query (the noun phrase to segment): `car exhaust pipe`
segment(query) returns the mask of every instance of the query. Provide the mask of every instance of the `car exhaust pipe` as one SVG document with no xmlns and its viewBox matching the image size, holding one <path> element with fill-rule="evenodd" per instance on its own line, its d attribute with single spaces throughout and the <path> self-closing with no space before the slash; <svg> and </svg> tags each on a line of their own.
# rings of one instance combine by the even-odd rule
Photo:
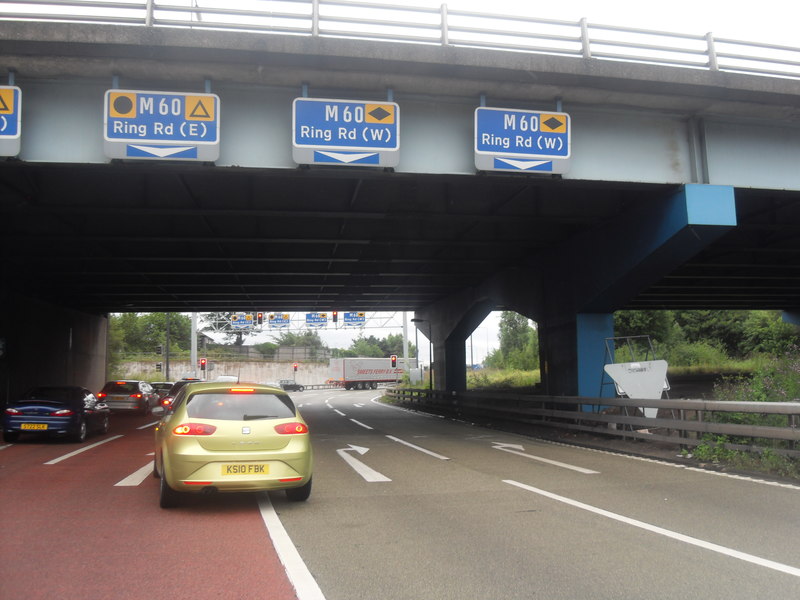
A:
<svg viewBox="0 0 800 600">
<path fill-rule="evenodd" d="M 214 486 L 207 486 L 203 488 L 202 489 L 202 493 L 205 495 L 210 495 L 214 494 L 218 492 L 218 489 Z"/>
</svg>

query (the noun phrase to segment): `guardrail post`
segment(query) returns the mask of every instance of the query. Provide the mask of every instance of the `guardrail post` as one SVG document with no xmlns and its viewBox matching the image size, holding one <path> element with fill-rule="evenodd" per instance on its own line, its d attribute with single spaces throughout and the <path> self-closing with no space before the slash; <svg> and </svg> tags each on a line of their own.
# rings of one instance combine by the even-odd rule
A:
<svg viewBox="0 0 800 600">
<path fill-rule="evenodd" d="M 580 21 L 581 36 L 582 54 L 584 58 L 591 58 L 591 53 L 590 42 L 587 19 L 583 17 Z"/>
<path fill-rule="evenodd" d="M 705 37 L 706 38 L 708 59 L 708 65 L 710 70 L 715 71 L 719 71 L 719 67 L 716 52 L 714 40 L 712 32 L 708 32 Z"/>
<path fill-rule="evenodd" d="M 441 4 L 440 10 L 441 16 L 441 44 L 445 46 L 449 44 L 448 17 L 448 10 L 446 4 Z"/>
<path fill-rule="evenodd" d="M 155 0 L 147 0 L 146 4 L 146 8 L 145 25 L 149 27 L 153 25 L 154 1 Z"/>
<path fill-rule="evenodd" d="M 312 0 L 312 37 L 319 37 L 319 0 Z"/>
</svg>

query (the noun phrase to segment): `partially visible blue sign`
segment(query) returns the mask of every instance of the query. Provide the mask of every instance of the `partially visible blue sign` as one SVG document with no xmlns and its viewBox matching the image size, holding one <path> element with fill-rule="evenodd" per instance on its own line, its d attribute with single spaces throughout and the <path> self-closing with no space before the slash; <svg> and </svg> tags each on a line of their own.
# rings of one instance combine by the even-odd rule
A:
<svg viewBox="0 0 800 600">
<path fill-rule="evenodd" d="M 104 110 L 104 149 L 108 158 L 129 158 L 213 161 L 219 159 L 220 126 L 220 100 L 215 94 L 159 92 L 120 90 L 106 90 Z"/>
<path fill-rule="evenodd" d="M 302 98 L 295 98 L 293 105 L 293 159 L 299 164 L 322 164 L 365 165 L 385 167 L 393 167 L 399 165 L 399 107 L 396 103 Z"/>
<path fill-rule="evenodd" d="M 480 170 L 565 172 L 571 152 L 570 143 L 571 134 L 570 117 L 565 113 L 516 110 L 484 107 L 480 107 L 475 109 L 475 165 Z"/>
<path fill-rule="evenodd" d="M 14 156 L 18 155 L 21 147 L 21 91 L 19 87 L 11 86 L 0 86 L 0 156 Z"/>
</svg>

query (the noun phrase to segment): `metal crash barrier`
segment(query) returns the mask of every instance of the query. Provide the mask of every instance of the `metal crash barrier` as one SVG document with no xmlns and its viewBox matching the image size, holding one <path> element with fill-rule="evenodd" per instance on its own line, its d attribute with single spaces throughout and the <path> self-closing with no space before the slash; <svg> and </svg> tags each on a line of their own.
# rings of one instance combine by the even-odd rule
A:
<svg viewBox="0 0 800 600">
<path fill-rule="evenodd" d="M 674 443 L 682 447 L 694 447 L 704 443 L 703 436 L 709 434 L 752 439 L 752 444 L 730 443 L 723 444 L 727 449 L 759 452 L 768 448 L 773 453 L 800 458 L 796 445 L 800 438 L 800 402 L 743 402 L 692 400 L 568 397 L 539 396 L 494 392 L 446 392 L 434 390 L 392 388 L 385 394 L 396 403 L 417 410 L 461 418 L 511 422 L 602 434 L 649 441 Z M 778 417 L 786 422 L 784 426 L 773 426 L 715 422 L 714 414 L 735 413 Z M 645 417 L 641 408 L 656 408 L 656 418 Z M 764 445 L 764 441 L 785 442 L 781 448 Z"/>
</svg>

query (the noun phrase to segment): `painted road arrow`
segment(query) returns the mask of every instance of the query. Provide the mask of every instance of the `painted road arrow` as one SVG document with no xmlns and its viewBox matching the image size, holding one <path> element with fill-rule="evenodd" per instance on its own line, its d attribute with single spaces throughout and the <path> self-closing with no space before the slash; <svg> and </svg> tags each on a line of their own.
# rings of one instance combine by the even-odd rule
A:
<svg viewBox="0 0 800 600">
<path fill-rule="evenodd" d="M 358 460 L 349 453 L 355 452 L 363 456 L 370 448 L 361 447 L 350 444 L 348 448 L 336 450 L 338 455 L 360 475 L 368 482 L 389 482 L 391 479 L 376 471 L 370 467 Z"/>
<path fill-rule="evenodd" d="M 536 456 L 522 452 L 525 448 L 520 445 L 497 442 L 492 442 L 493 448 L 499 450 L 541 462 L 555 466 L 572 470 L 585 474 L 599 474 L 599 472 L 572 465 Z"/>
</svg>

